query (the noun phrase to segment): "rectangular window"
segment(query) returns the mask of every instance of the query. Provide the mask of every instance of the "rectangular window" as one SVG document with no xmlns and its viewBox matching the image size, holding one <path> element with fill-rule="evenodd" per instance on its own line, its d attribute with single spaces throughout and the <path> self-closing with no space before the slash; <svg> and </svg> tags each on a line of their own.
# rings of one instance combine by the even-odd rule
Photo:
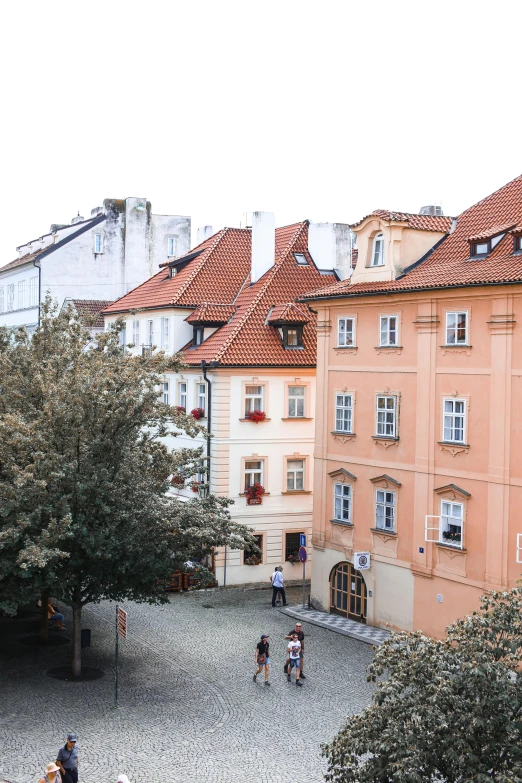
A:
<svg viewBox="0 0 522 783">
<path fill-rule="evenodd" d="M 99 254 L 103 252 L 103 237 L 101 233 L 96 233 L 94 236 L 94 252 L 95 254 Z"/>
<path fill-rule="evenodd" d="M 245 417 L 254 411 L 264 411 L 263 401 L 264 395 L 264 387 L 261 385 L 258 386 L 248 385 L 245 388 Z"/>
<path fill-rule="evenodd" d="M 264 467 L 263 460 L 256 460 L 250 461 L 245 461 L 244 486 L 246 488 L 257 483 L 263 485 L 263 479 Z"/>
<path fill-rule="evenodd" d="M 18 309 L 24 309 L 27 305 L 26 299 L 27 285 L 25 280 L 23 280 L 18 282 Z"/>
<path fill-rule="evenodd" d="M 394 531 L 395 527 L 395 503 L 396 497 L 395 492 L 380 490 L 376 490 L 376 509 L 375 520 L 376 528 L 386 530 Z"/>
<path fill-rule="evenodd" d="M 198 346 L 204 341 L 204 327 L 194 327 L 193 332 L 193 345 Z"/>
<path fill-rule="evenodd" d="M 154 323 L 153 319 L 151 319 L 147 321 L 147 343 L 149 347 L 152 347 L 154 343 Z"/>
<path fill-rule="evenodd" d="M 295 491 L 304 490 L 304 478 L 305 462 L 303 459 L 287 460 L 287 491 Z"/>
<path fill-rule="evenodd" d="M 15 288 L 15 284 L 9 284 L 7 287 L 7 311 L 14 311 Z"/>
<path fill-rule="evenodd" d="M 397 316 L 380 316 L 380 346 L 394 346 L 398 345 Z"/>
<path fill-rule="evenodd" d="M 352 489 L 350 485 L 335 483 L 334 486 L 334 519 L 337 520 L 349 523 L 351 522 L 351 505 Z"/>
<path fill-rule="evenodd" d="M 168 349 L 169 345 L 169 317 L 162 317 L 162 330 L 161 334 L 162 338 L 162 349 Z"/>
<path fill-rule="evenodd" d="M 263 557 L 262 555 L 263 551 L 263 535 L 254 535 L 256 542 L 260 552 L 255 551 L 246 545 L 244 552 L 244 564 L 249 565 L 257 565 L 262 563 Z"/>
<path fill-rule="evenodd" d="M 179 406 L 184 408 L 186 411 L 187 407 L 187 382 L 179 382 Z"/>
<path fill-rule="evenodd" d="M 285 561 L 292 560 L 290 561 L 295 561 L 298 557 L 299 550 L 300 546 L 300 538 L 301 532 L 295 532 L 290 533 L 286 533 L 285 544 Z"/>
<path fill-rule="evenodd" d="M 446 315 L 446 344 L 449 345 L 459 344 L 466 345 L 468 344 L 468 312 L 448 312 Z"/>
<path fill-rule="evenodd" d="M 120 344 L 123 350 L 125 351 L 127 343 L 126 334 L 126 326 L 125 324 L 120 334 Z"/>
<path fill-rule="evenodd" d="M 338 318 L 338 347 L 353 347 L 355 344 L 355 325 L 354 318 Z"/>
<path fill-rule="evenodd" d="M 293 348 L 299 347 L 303 347 L 302 336 L 303 327 L 299 326 L 300 327 L 283 327 L 283 343 L 284 347 Z"/>
<path fill-rule="evenodd" d="M 140 333 L 140 321 L 138 320 L 133 320 L 133 343 L 135 347 L 139 347 Z"/>
<path fill-rule="evenodd" d="M 168 405 L 169 403 L 169 383 L 170 382 L 166 381 L 162 383 L 162 393 L 163 403 Z"/>
<path fill-rule="evenodd" d="M 168 240 L 168 249 L 167 253 L 169 258 L 175 257 L 176 255 L 176 238 L 174 237 L 169 237 Z"/>
<path fill-rule="evenodd" d="M 465 443 L 465 431 L 466 401 L 451 398 L 444 400 L 443 404 L 444 408 L 443 423 L 443 440 L 450 442 Z"/>
<path fill-rule="evenodd" d="M 305 413 L 305 386 L 288 386 L 288 418 L 295 418 L 304 417 Z"/>
<path fill-rule="evenodd" d="M 197 407 L 201 409 L 206 412 L 206 383 L 198 383 L 196 391 L 197 391 Z"/>
<path fill-rule="evenodd" d="M 353 398 L 351 394 L 336 394 L 336 421 L 335 428 L 337 432 L 345 432 L 350 433 L 352 432 L 353 412 Z"/>
<path fill-rule="evenodd" d="M 461 548 L 462 543 L 463 512 L 464 508 L 462 503 L 454 503 L 446 501 L 441 501 L 441 507 L 440 542 Z"/>
<path fill-rule="evenodd" d="M 33 276 L 35 277 L 30 278 L 29 285 L 29 302 L 30 306 L 38 306 L 38 276 Z"/>
<path fill-rule="evenodd" d="M 396 428 L 397 416 L 397 397 L 393 396 L 378 396 L 376 403 L 376 435 L 384 437 L 396 437 L 397 427 Z"/>
</svg>

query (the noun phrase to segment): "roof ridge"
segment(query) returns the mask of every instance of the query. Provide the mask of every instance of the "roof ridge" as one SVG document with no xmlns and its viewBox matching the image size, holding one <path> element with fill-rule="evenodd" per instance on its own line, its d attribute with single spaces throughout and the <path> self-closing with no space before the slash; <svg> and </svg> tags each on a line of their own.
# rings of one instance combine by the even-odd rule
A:
<svg viewBox="0 0 522 783">
<path fill-rule="evenodd" d="M 457 216 L 457 219 L 475 207 L 483 203 L 500 192 L 504 189 L 518 180 L 522 180 L 522 174 L 521 174 L 506 183 L 493 192 L 478 201 L 465 209 Z"/>
<path fill-rule="evenodd" d="M 209 245 L 209 247 L 202 250 L 200 255 L 194 261 L 199 261 L 194 266 L 192 273 L 182 285 L 173 298 L 178 299 L 185 294 L 188 288 L 192 283 L 197 275 L 201 270 L 204 264 L 210 257 L 226 234 L 231 229 L 225 228 L 219 231 L 212 237 L 205 241 L 215 239 L 215 241 Z"/>
</svg>

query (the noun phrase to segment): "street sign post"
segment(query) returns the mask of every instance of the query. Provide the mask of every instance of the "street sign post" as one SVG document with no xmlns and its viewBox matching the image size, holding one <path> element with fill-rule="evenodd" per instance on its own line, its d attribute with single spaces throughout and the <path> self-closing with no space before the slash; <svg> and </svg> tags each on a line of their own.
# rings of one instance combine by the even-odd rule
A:
<svg viewBox="0 0 522 783">
<path fill-rule="evenodd" d="M 302 584 L 302 607 L 305 608 L 305 596 L 306 566 L 307 552 L 305 546 L 301 545 L 299 549 L 298 554 L 299 558 L 303 565 Z M 305 538 L 304 534 L 300 534 L 300 539 Z"/>
<path fill-rule="evenodd" d="M 299 534 L 300 538 L 300 547 L 306 548 L 306 534 L 302 533 Z"/>
<path fill-rule="evenodd" d="M 119 638 L 126 639 L 127 637 L 127 613 L 118 606 L 116 608 L 116 627 L 115 650 L 115 707 L 117 707 L 118 697 L 118 677 L 119 673 L 118 669 L 119 665 Z"/>
</svg>

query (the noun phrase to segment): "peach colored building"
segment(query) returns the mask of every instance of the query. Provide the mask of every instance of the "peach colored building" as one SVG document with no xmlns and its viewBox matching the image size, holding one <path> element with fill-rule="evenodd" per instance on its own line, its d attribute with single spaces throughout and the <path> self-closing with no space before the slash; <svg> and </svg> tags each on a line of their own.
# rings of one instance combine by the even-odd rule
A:
<svg viewBox="0 0 522 783">
<path fill-rule="evenodd" d="M 352 227 L 358 238 L 358 261 L 352 277 L 303 297 L 317 313 L 318 350 L 313 535 L 312 595 L 325 609 L 381 627 L 422 631 L 441 638 L 447 624 L 478 606 L 478 598 L 486 589 L 513 587 L 520 573 L 522 481 L 522 183 L 521 176 L 453 219 L 442 216 L 435 208 L 418 215 L 377 210 Z M 361 552 L 366 569 L 355 570 Z"/>
</svg>

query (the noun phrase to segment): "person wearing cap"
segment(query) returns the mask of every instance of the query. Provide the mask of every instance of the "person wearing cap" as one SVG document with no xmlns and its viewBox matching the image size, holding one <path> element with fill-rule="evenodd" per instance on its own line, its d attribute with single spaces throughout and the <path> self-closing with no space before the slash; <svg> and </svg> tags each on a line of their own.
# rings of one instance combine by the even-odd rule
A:
<svg viewBox="0 0 522 783">
<path fill-rule="evenodd" d="M 297 634 L 298 640 L 301 644 L 300 657 L 300 678 L 305 680 L 305 675 L 303 672 L 304 645 L 304 641 L 305 635 L 302 629 L 302 625 L 300 622 L 296 622 L 295 629 L 292 629 L 284 638 L 288 640 L 292 640 L 293 634 Z M 288 675 L 288 668 L 290 661 L 288 657 L 284 667 L 284 672 Z"/>
<path fill-rule="evenodd" d="M 62 779 L 63 783 L 78 783 L 78 755 L 77 736 L 74 732 L 67 735 L 67 743 L 59 750 L 56 762 L 62 774 Z"/>
<path fill-rule="evenodd" d="M 287 677 L 288 682 L 291 682 L 291 672 L 293 668 L 295 668 L 296 674 L 296 685 L 302 687 L 302 682 L 300 679 L 300 659 L 301 643 L 298 639 L 298 634 L 294 631 L 290 642 L 287 649 L 289 654 L 289 667 Z"/>
<path fill-rule="evenodd" d="M 269 667 L 270 663 L 269 652 L 269 636 L 264 633 L 261 637 L 261 641 L 257 644 L 255 654 L 255 663 L 258 668 L 253 677 L 253 681 L 256 682 L 258 674 L 262 672 L 263 667 L 265 671 L 265 686 L 270 686 L 269 677 Z"/>
<path fill-rule="evenodd" d="M 46 770 L 43 776 L 38 783 L 61 783 L 60 769 L 55 763 L 51 763 L 47 765 Z"/>
</svg>

